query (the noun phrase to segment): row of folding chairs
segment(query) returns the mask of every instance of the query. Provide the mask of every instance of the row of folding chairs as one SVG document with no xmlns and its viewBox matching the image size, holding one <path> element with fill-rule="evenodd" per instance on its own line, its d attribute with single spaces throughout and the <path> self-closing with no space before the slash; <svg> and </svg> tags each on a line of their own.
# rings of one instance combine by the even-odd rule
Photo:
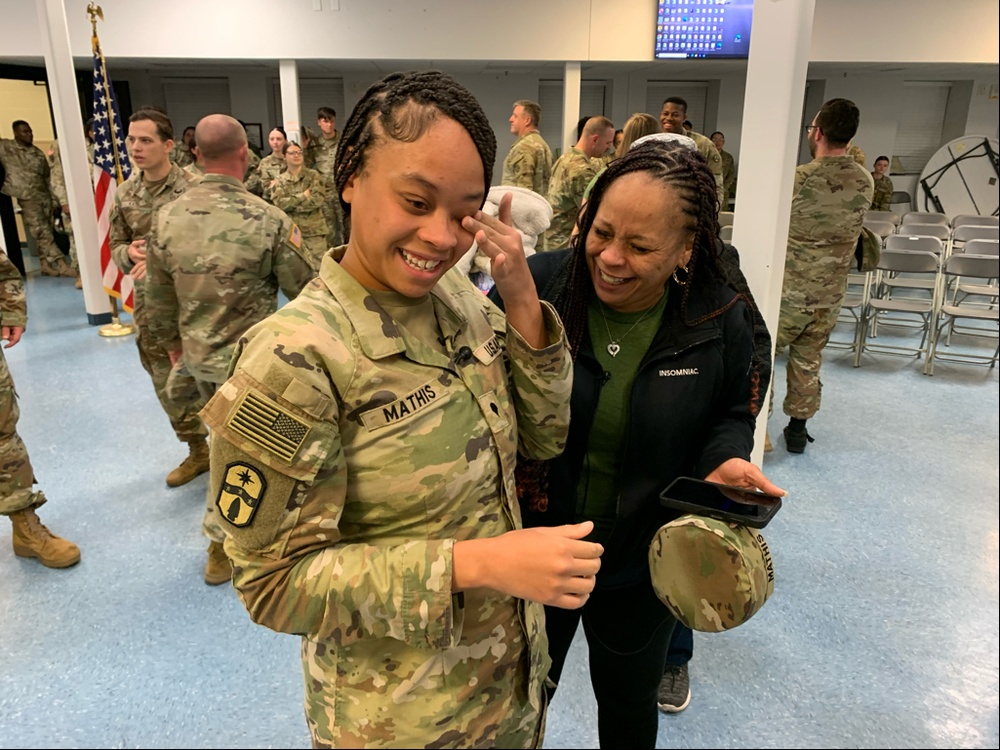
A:
<svg viewBox="0 0 1000 750">
<path fill-rule="evenodd" d="M 1000 312 L 998 306 L 1000 267 L 1000 243 L 980 240 L 968 242 L 964 252 L 945 257 L 942 252 L 926 249 L 884 247 L 876 270 L 866 274 L 855 274 L 849 277 L 848 291 L 842 310 L 842 318 L 854 322 L 852 341 L 831 340 L 829 347 L 854 350 L 854 366 L 859 367 L 866 352 L 904 355 L 924 358 L 924 374 L 932 375 L 935 362 L 941 360 L 995 366 L 1000 355 Z M 960 351 L 950 349 L 954 334 L 964 335 L 971 344 Z M 895 335 L 890 342 L 878 336 L 886 327 Z M 976 342 L 984 340 L 994 353 L 988 355 Z M 919 344 L 912 346 L 912 339 L 919 334 Z M 898 342 L 901 329 L 905 341 Z"/>
<path fill-rule="evenodd" d="M 884 239 L 892 235 L 919 237 L 935 237 L 943 242 L 942 250 L 946 257 L 955 252 L 963 252 L 965 244 L 969 241 L 982 239 L 1000 241 L 1000 224 L 995 216 L 961 215 L 950 219 L 945 214 L 922 212 L 911 212 L 901 215 L 893 212 L 877 211 L 870 211 L 865 218 L 865 226 Z"/>
</svg>

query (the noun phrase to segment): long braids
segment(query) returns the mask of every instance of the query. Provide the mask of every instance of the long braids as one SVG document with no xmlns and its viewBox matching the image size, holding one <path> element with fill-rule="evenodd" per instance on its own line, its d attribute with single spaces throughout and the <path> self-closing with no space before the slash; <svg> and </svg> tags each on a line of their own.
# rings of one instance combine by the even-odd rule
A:
<svg viewBox="0 0 1000 750">
<path fill-rule="evenodd" d="M 496 139 L 489 121 L 475 97 L 452 77 L 440 71 L 428 70 L 392 73 L 369 87 L 353 110 L 344 127 L 335 157 L 334 180 L 347 231 L 350 226 L 350 205 L 344 202 L 341 195 L 351 176 L 364 170 L 367 156 L 371 146 L 386 137 L 405 142 L 412 142 L 422 136 L 430 124 L 441 115 L 457 121 L 470 135 L 482 161 L 484 172 L 484 200 L 489 191 L 496 154 Z"/>
<path fill-rule="evenodd" d="M 613 161 L 597 180 L 578 218 L 579 231 L 571 241 L 571 250 L 547 288 L 540 295 L 550 300 L 562 319 L 573 360 L 577 357 L 588 327 L 587 309 L 594 291 L 585 251 L 586 240 L 606 191 L 620 177 L 632 173 L 643 173 L 668 185 L 676 192 L 681 210 L 689 219 L 694 236 L 693 249 L 687 268 L 687 277 L 678 282 L 674 278 L 666 283 L 681 287 L 680 316 L 685 325 L 695 326 L 722 314 L 739 299 L 693 319 L 688 319 L 688 303 L 692 288 L 728 280 L 718 258 L 717 239 L 719 235 L 717 190 L 714 177 L 704 159 L 698 154 L 680 145 L 653 141 L 634 148 L 621 158 Z M 548 506 L 548 462 L 520 459 L 516 468 L 518 494 L 531 511 L 544 512 Z"/>
</svg>

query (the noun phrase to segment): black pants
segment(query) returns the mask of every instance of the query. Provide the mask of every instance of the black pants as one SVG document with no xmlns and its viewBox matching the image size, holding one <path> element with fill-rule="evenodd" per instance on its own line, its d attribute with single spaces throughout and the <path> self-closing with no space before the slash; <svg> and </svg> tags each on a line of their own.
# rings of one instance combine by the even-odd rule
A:
<svg viewBox="0 0 1000 750">
<path fill-rule="evenodd" d="M 553 662 L 549 677 L 558 685 L 568 651 L 581 618 L 589 649 L 590 675 L 598 706 L 598 726 L 600 747 L 655 748 L 658 727 L 657 690 L 663 674 L 666 654 L 676 620 L 656 597 L 647 579 L 640 584 L 618 589 L 594 591 L 581 610 L 568 610 L 546 607 L 546 619 L 550 653 Z"/>
<path fill-rule="evenodd" d="M 688 663 L 691 659 L 693 655 L 693 633 L 691 629 L 679 622 L 678 622 L 673 632 L 670 642 L 665 664 L 668 666 L 678 667 Z"/>
</svg>

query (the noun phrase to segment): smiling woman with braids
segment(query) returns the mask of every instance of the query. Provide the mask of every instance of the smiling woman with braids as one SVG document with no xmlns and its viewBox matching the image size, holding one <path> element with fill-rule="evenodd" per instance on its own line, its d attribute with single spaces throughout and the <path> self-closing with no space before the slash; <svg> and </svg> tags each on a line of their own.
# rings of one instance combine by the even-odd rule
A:
<svg viewBox="0 0 1000 750">
<path fill-rule="evenodd" d="M 540 747 L 545 704 L 542 686 L 549 667 L 541 604 L 579 608 L 586 600 L 600 564 L 601 545 L 581 539 L 593 530 L 590 523 L 551 529 L 522 529 L 513 476 L 516 454 L 548 459 L 562 451 L 568 429 L 571 363 L 562 325 L 550 304 L 539 302 L 517 231 L 510 226 L 510 199 L 502 200 L 498 219 L 482 214 L 497 147 L 488 120 L 473 95 L 445 74 L 431 71 L 391 74 L 365 92 L 346 124 L 336 158 L 334 180 L 350 231 L 348 244 L 324 255 L 318 277 L 293 301 L 246 334 L 229 377 L 202 414 L 213 429 L 211 485 L 227 530 L 226 552 L 234 564 L 233 582 L 253 620 L 274 630 L 301 635 L 307 721 L 315 747 Z M 471 246 L 473 239 L 492 260 L 491 274 L 507 306 L 506 318 L 461 274 L 445 274 Z"/>
<path fill-rule="evenodd" d="M 563 318 L 574 361 L 570 432 L 565 453 L 551 461 L 522 461 L 518 467 L 518 488 L 526 525 L 538 527 L 593 521 L 596 529 L 588 538 L 605 548 L 595 589 L 583 607 L 573 611 L 545 608 L 554 682 L 558 683 L 569 647 L 581 618 L 588 642 L 591 679 L 597 700 L 601 747 L 654 747 L 658 727 L 657 694 L 674 619 L 652 591 L 647 558 L 648 545 L 657 528 L 678 514 L 659 506 L 658 495 L 677 476 L 690 476 L 782 494 L 749 460 L 759 396 L 754 391 L 752 320 L 749 302 L 732 289 L 720 264 L 715 180 L 703 158 L 686 148 L 653 143 L 638 146 L 610 164 L 598 180 L 579 218 L 580 231 L 568 251 L 535 255 L 528 262 L 542 299 L 550 300 Z"/>
</svg>

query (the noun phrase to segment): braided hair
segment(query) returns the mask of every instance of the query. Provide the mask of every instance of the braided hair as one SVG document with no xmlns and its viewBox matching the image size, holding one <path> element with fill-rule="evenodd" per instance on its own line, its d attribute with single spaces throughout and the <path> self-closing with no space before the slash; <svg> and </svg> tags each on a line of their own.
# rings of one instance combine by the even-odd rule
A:
<svg viewBox="0 0 1000 750">
<path fill-rule="evenodd" d="M 607 190 L 617 180 L 626 174 L 641 173 L 673 189 L 677 197 L 677 205 L 688 221 L 688 227 L 694 235 L 693 250 L 688 263 L 686 278 L 679 282 L 672 276 L 666 283 L 680 286 L 680 318 L 685 325 L 696 326 L 725 312 L 741 298 L 737 297 L 725 305 L 693 319 L 688 317 L 688 306 L 691 290 L 729 281 L 720 263 L 717 243 L 719 234 L 717 189 L 714 177 L 703 157 L 679 144 L 652 141 L 634 148 L 611 164 L 598 178 L 578 218 L 579 233 L 571 239 L 571 251 L 541 296 L 551 301 L 563 321 L 572 357 L 575 362 L 588 328 L 587 310 L 594 291 L 585 251 L 586 240 Z M 548 506 L 548 462 L 521 459 L 516 468 L 518 494 L 532 511 L 543 512 Z"/>
<path fill-rule="evenodd" d="M 412 142 L 420 138 L 437 118 L 443 116 L 456 121 L 468 132 L 481 158 L 484 172 L 484 200 L 489 191 L 496 154 L 496 138 L 488 120 L 479 103 L 469 91 L 450 76 L 440 71 L 429 70 L 392 73 L 369 87 L 351 113 L 342 132 L 335 159 L 334 182 L 344 217 L 345 229 L 349 231 L 351 206 L 340 197 L 350 178 L 365 169 L 368 152 L 382 139 L 389 138 L 404 142 Z"/>
</svg>

